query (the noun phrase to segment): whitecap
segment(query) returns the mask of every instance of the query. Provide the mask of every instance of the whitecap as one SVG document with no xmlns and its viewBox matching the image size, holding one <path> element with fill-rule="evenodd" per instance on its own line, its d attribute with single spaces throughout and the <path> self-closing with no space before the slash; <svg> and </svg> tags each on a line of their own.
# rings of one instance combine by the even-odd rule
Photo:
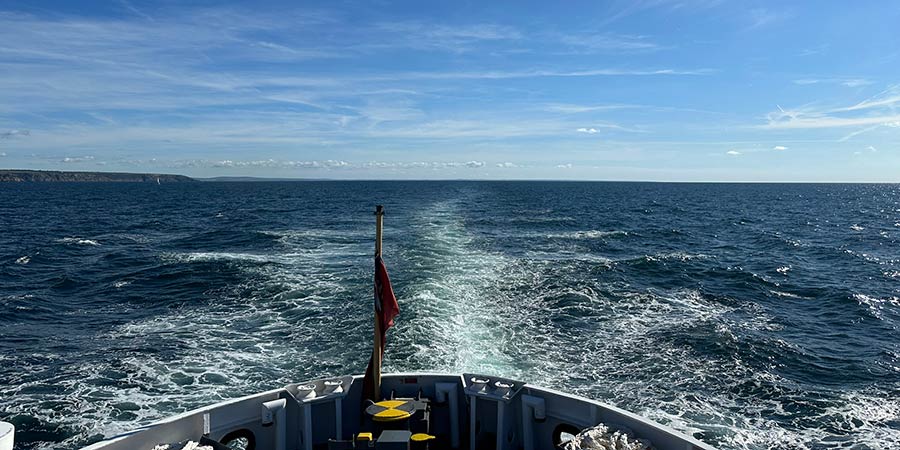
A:
<svg viewBox="0 0 900 450">
<path fill-rule="evenodd" d="M 856 224 L 853 225 L 849 228 L 855 231 L 861 231 L 865 229 L 865 228 Z"/>
<path fill-rule="evenodd" d="M 131 284 L 131 281 L 121 280 L 114 283 L 113 282 L 113 287 L 117 288 L 121 288 Z"/>
<path fill-rule="evenodd" d="M 781 274 L 787 274 L 787 273 L 791 268 L 788 266 L 784 266 L 777 268 L 776 271 Z"/>
<path fill-rule="evenodd" d="M 646 260 L 652 262 L 671 260 L 677 260 L 683 262 L 699 259 L 708 259 L 712 256 L 705 254 L 693 254 L 682 252 L 671 252 L 645 256 Z"/>
<path fill-rule="evenodd" d="M 578 231 L 554 234 L 550 234 L 546 237 L 551 238 L 576 239 L 594 239 L 612 236 L 627 236 L 629 232 L 618 230 L 607 231 L 599 230 L 585 230 L 581 231 Z"/>
<path fill-rule="evenodd" d="M 807 299 L 810 297 L 806 297 L 795 294 L 780 291 L 774 290 L 769 290 L 769 292 L 776 296 L 789 298 L 802 299 Z"/>
<path fill-rule="evenodd" d="M 886 305 L 891 305 L 895 307 L 900 307 L 900 298 L 896 297 L 879 298 L 859 293 L 855 293 L 852 297 L 862 306 L 867 307 L 874 316 L 880 319 L 883 319 L 882 314 L 882 310 L 884 310 Z"/>
<path fill-rule="evenodd" d="M 193 252 L 191 253 L 180 253 L 164 255 L 164 259 L 174 260 L 180 262 L 198 262 L 221 261 L 245 261 L 263 263 L 287 263 L 286 255 L 268 255 L 241 253 L 219 252 Z"/>
<path fill-rule="evenodd" d="M 97 246 L 102 245 L 95 240 L 78 238 L 74 237 L 66 237 L 58 240 L 57 242 L 68 244 L 83 245 L 93 246 Z"/>
</svg>

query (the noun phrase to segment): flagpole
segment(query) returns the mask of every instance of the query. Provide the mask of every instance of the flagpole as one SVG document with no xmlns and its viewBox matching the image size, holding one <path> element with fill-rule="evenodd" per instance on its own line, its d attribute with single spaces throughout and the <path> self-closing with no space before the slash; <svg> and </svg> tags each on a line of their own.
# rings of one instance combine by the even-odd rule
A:
<svg viewBox="0 0 900 450">
<path fill-rule="evenodd" d="M 379 315 L 374 310 L 374 340 L 372 360 L 373 364 L 373 392 L 370 393 L 372 401 L 377 402 L 381 400 L 381 374 L 382 352 L 383 346 L 381 325 Z M 384 212 L 383 205 L 377 205 L 375 213 L 376 221 L 375 259 L 380 257 L 382 252 L 383 218 Z"/>
</svg>

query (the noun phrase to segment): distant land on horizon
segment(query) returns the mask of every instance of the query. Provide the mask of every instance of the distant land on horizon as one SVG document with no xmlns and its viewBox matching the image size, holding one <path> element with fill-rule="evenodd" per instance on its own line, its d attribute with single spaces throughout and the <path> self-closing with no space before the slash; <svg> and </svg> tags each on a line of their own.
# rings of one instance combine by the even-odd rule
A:
<svg viewBox="0 0 900 450">
<path fill-rule="evenodd" d="M 323 181 L 334 180 L 327 178 L 301 178 L 279 177 L 267 178 L 269 177 L 239 176 L 220 176 L 218 177 L 199 177 L 193 178 L 197 181 L 210 182 L 263 182 L 286 181 Z"/>
<path fill-rule="evenodd" d="M 7 169 L 0 169 L 0 182 L 148 182 L 171 183 L 194 182 L 198 180 L 183 175 L 167 174 L 141 173 L 101 172 L 61 171 L 27 170 Z"/>
</svg>

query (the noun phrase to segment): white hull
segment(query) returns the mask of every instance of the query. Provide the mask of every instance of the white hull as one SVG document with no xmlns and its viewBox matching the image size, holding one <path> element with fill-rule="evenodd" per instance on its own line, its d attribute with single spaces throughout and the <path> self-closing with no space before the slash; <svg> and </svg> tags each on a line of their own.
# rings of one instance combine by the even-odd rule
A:
<svg viewBox="0 0 900 450">
<path fill-rule="evenodd" d="M 601 423 L 627 427 L 638 437 L 648 440 L 656 450 L 714 450 L 711 446 L 642 417 L 603 403 L 511 380 L 485 376 L 440 374 L 391 374 L 382 376 L 382 391 L 385 397 L 414 397 L 420 394 L 431 399 L 431 433 L 439 437 L 429 445 L 433 449 L 553 450 L 562 431 L 569 433 Z M 244 436 L 255 441 L 256 450 L 326 450 L 329 439 L 350 439 L 365 426 L 362 411 L 362 376 L 349 376 L 303 383 L 213 405 L 185 413 L 132 432 L 89 446 L 84 450 L 151 450 L 156 444 L 197 439 L 204 435 L 224 443 L 231 436 Z M 495 387 L 497 381 L 513 386 L 508 389 Z M 473 378 L 491 381 L 482 385 L 472 383 Z M 314 395 L 303 387 L 314 385 Z"/>
</svg>

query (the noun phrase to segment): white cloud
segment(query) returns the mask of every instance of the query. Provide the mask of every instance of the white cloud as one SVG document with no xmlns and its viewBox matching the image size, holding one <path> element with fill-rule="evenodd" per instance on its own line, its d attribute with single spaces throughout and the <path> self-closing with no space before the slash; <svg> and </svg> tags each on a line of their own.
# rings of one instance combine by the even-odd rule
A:
<svg viewBox="0 0 900 450">
<path fill-rule="evenodd" d="M 514 163 L 508 162 L 501 162 L 503 163 L 498 163 L 497 162 L 496 167 L 501 168 L 517 168 L 522 167 Z"/>
<path fill-rule="evenodd" d="M 779 151 L 783 151 L 788 149 L 788 147 L 779 145 L 778 145 L 774 147 L 773 146 L 773 150 Z"/>
<path fill-rule="evenodd" d="M 871 152 L 877 152 L 877 149 L 873 146 L 869 145 L 866 149 L 870 151 Z"/>
<path fill-rule="evenodd" d="M 4 152 L 0 152 L 0 157 L 6 157 L 7 155 L 8 154 Z"/>
<path fill-rule="evenodd" d="M 243 168 L 299 169 L 312 170 L 352 170 L 374 168 L 406 170 L 407 169 L 432 169 L 437 170 L 444 169 L 467 168 L 477 169 L 485 166 L 486 162 L 473 160 L 460 162 L 450 161 L 415 161 L 411 162 L 397 161 L 379 161 L 353 162 L 341 160 L 278 160 L 274 159 L 258 160 L 205 160 L 201 159 L 181 160 L 145 160 L 127 161 L 133 165 L 151 165 L 175 168 L 209 168 L 220 169 Z"/>
<path fill-rule="evenodd" d="M 738 151 L 734 150 L 730 150 L 726 152 L 727 155 L 736 156 L 741 155 L 742 153 Z"/>
<path fill-rule="evenodd" d="M 593 134 L 599 132 L 594 128 L 578 128 L 576 131 L 583 133 Z"/>
<path fill-rule="evenodd" d="M 570 163 L 565 163 L 567 164 L 560 164 L 556 166 L 556 168 L 565 169 L 570 169 L 574 166 Z"/>
</svg>

